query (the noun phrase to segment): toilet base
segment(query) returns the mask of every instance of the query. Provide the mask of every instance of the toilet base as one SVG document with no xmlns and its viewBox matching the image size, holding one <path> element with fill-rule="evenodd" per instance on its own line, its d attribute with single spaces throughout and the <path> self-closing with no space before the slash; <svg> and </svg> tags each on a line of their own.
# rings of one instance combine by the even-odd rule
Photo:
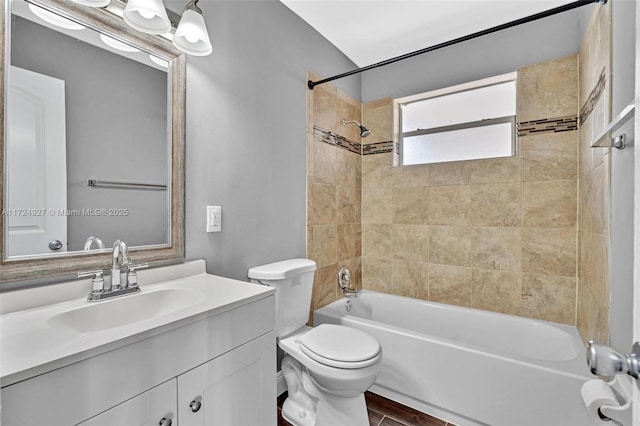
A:
<svg viewBox="0 0 640 426">
<path fill-rule="evenodd" d="M 288 355 L 282 361 L 281 368 L 286 381 L 289 394 L 282 407 L 283 418 L 295 426 L 369 426 L 369 422 L 364 392 L 353 396 L 347 396 L 334 394 L 315 383 L 306 369 L 297 361 Z"/>
</svg>

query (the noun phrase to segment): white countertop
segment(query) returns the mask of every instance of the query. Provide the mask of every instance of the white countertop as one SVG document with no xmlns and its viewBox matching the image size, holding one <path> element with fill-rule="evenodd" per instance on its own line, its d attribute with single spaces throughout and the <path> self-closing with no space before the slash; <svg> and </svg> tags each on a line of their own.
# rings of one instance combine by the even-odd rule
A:
<svg viewBox="0 0 640 426">
<path fill-rule="evenodd" d="M 48 304 L 10 312 L 0 316 L 0 380 L 3 387 L 28 378 L 137 341 L 269 296 L 275 292 L 271 287 L 205 274 L 203 261 L 198 261 L 149 271 L 148 278 L 165 276 L 171 280 L 145 284 L 144 275 L 140 273 L 140 293 L 123 297 L 134 299 L 146 293 L 166 289 L 189 289 L 205 294 L 195 304 L 157 316 L 128 324 L 85 333 L 51 326 L 49 319 L 59 313 L 87 306 L 86 294 L 81 298 Z M 118 301 L 115 299 L 91 303 L 104 304 Z M 23 292 L 37 294 L 38 289 L 30 289 Z M 190 275 L 178 277 L 182 271 Z M 12 302 L 13 306 L 21 304 Z M 46 292 L 52 289 L 41 289 Z M 15 294 L 10 297 L 21 297 Z"/>
</svg>

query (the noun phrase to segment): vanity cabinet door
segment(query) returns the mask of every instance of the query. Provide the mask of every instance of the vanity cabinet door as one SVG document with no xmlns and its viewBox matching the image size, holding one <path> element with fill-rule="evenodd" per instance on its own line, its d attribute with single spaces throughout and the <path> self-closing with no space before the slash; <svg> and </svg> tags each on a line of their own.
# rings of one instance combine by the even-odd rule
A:
<svg viewBox="0 0 640 426">
<path fill-rule="evenodd" d="M 276 343 L 274 333 L 270 332 L 214 359 L 178 377 L 178 415 L 181 426 L 201 425 L 212 426 L 243 426 L 276 425 L 276 419 Z"/>
<path fill-rule="evenodd" d="M 154 388 L 122 403 L 78 425 L 80 426 L 177 426 L 177 390 L 176 379 L 172 379 Z"/>
</svg>

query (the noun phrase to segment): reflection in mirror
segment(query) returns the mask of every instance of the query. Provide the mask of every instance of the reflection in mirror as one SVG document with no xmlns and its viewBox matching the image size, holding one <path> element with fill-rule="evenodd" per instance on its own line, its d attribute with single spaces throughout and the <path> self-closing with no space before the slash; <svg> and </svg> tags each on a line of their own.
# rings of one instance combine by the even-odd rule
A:
<svg viewBox="0 0 640 426">
<path fill-rule="evenodd" d="M 118 239 L 126 237 L 129 246 L 169 245 L 169 176 L 170 145 L 168 135 L 168 75 L 165 61 L 122 42 L 20 0 L 11 2 L 11 43 L 7 90 L 6 188 L 5 225 L 6 238 L 5 257 L 79 251 L 83 250 L 89 237 L 99 237 L 108 248 Z M 94 180 L 96 185 L 88 186 L 88 180 Z"/>
<path fill-rule="evenodd" d="M 0 237 L 2 241 L 0 261 L 0 281 L 4 282 L 102 268 L 109 263 L 110 249 L 116 239 L 126 240 L 137 263 L 184 259 L 184 137 L 185 55 L 174 48 L 169 39 L 136 32 L 126 25 L 118 14 L 110 12 L 110 8 L 94 8 L 63 0 L 6 0 L 11 9 L 10 19 L 4 20 L 8 7 L 1 10 L 0 43 L 6 50 L 3 80 L 0 90 L 5 105 L 0 152 L 4 153 L 0 202 Z"/>
</svg>

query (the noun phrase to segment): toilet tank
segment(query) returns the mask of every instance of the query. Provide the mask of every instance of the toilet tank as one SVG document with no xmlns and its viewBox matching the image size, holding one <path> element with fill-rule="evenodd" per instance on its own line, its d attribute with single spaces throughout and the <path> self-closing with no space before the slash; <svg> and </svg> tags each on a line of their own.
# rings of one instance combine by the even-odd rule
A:
<svg viewBox="0 0 640 426">
<path fill-rule="evenodd" d="M 276 289 L 275 303 L 276 307 L 276 337 L 283 337 L 303 327 L 308 321 L 311 302 L 314 274 L 317 265 L 313 260 L 297 258 L 249 268 L 248 275 L 252 282 L 270 286 Z"/>
</svg>

